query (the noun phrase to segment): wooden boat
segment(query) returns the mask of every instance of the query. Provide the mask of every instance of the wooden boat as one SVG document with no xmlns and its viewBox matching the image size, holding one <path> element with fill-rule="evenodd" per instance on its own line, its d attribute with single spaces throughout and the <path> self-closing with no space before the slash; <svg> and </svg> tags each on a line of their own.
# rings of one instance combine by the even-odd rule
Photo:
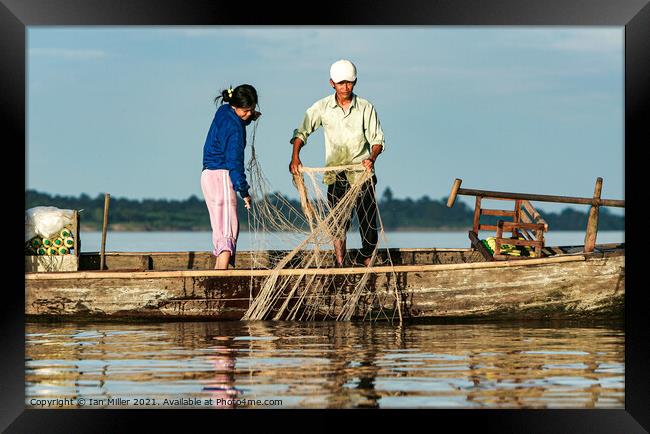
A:
<svg viewBox="0 0 650 434">
<path fill-rule="evenodd" d="M 624 244 L 616 245 L 597 245 L 593 252 L 585 254 L 581 246 L 546 248 L 554 254 L 547 257 L 515 261 L 488 261 L 475 249 L 391 249 L 387 251 L 393 261 L 393 266 L 381 265 L 368 269 L 360 267 L 301 270 L 318 274 L 319 278 L 336 280 L 337 276 L 358 277 L 365 272 L 371 273 L 366 290 L 370 292 L 386 291 L 387 280 L 395 276 L 402 302 L 401 310 L 405 319 L 561 319 L 622 317 L 624 304 Z M 250 252 L 239 252 L 238 269 L 211 271 L 215 259 L 209 252 L 157 253 L 153 252 L 133 253 L 108 252 L 105 258 L 107 270 L 99 271 L 100 254 L 96 253 L 81 253 L 79 271 L 52 273 L 26 273 L 25 311 L 27 319 L 90 319 L 239 320 L 259 290 L 261 282 L 271 272 L 267 269 L 250 269 Z M 372 306 L 359 305 L 358 318 L 365 317 Z M 267 252 L 269 261 L 281 257 L 284 252 Z M 329 300 L 331 305 L 341 305 L 345 300 Z M 395 311 L 394 303 L 383 307 L 387 311 Z M 297 271 L 288 269 L 283 271 L 290 274 Z"/>
<path fill-rule="evenodd" d="M 326 280 L 338 290 L 323 294 L 321 318 L 335 317 L 345 303 L 348 292 L 367 272 L 370 277 L 364 285 L 364 295 L 357 304 L 354 318 L 394 318 L 397 311 L 407 320 L 591 319 L 600 318 L 622 318 L 624 309 L 625 244 L 595 245 L 599 205 L 624 206 L 623 201 L 600 200 L 600 177 L 593 197 L 589 199 L 556 197 L 460 189 L 460 179 L 454 183 L 448 206 L 452 206 L 457 193 L 477 196 L 474 226 L 468 234 L 473 247 L 462 249 L 385 249 L 378 251 L 376 265 L 368 268 L 361 267 L 279 270 L 282 275 L 312 274 L 317 281 Z M 237 269 L 213 270 L 215 258 L 208 252 L 139 252 L 80 253 L 76 271 L 56 272 L 28 272 L 25 276 L 25 313 L 28 320 L 115 320 L 136 319 L 176 320 L 240 320 L 275 265 L 287 252 L 269 251 L 255 253 L 255 262 L 251 252 L 238 252 Z M 592 204 L 584 246 L 545 247 L 543 235 L 548 226 L 527 199 Z M 499 248 L 506 242 L 531 248 L 536 257 L 519 258 L 506 256 Z M 481 198 L 516 201 L 514 211 L 481 209 Z M 497 229 L 497 250 L 489 253 L 478 238 L 479 230 Z M 513 223 L 481 224 L 480 215 L 513 217 Z M 303 281 L 294 298 L 305 290 Z M 503 231 L 510 231 L 514 237 L 504 238 Z M 387 301 L 377 306 L 377 298 Z"/>
</svg>

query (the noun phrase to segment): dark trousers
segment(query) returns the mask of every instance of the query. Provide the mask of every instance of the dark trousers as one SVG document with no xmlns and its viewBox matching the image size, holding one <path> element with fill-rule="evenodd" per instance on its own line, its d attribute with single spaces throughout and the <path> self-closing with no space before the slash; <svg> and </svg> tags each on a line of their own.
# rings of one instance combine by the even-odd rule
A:
<svg viewBox="0 0 650 434">
<path fill-rule="evenodd" d="M 376 222 L 377 208 L 374 189 L 374 185 L 376 185 L 377 179 L 373 174 L 372 179 L 368 180 L 363 187 L 355 205 L 355 209 L 359 222 L 359 227 L 362 243 L 362 247 L 359 253 L 363 258 L 371 257 L 378 243 L 378 228 Z M 337 174 L 336 181 L 328 186 L 328 200 L 330 207 L 334 207 L 337 203 L 345 194 L 348 190 L 350 186 L 343 172 Z M 350 228 L 351 216 L 344 225 L 345 233 Z"/>
</svg>

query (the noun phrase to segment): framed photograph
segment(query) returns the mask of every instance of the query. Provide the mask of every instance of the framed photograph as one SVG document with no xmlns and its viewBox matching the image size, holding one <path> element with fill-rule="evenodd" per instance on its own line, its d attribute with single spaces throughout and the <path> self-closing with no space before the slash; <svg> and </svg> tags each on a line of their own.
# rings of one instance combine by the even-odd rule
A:
<svg viewBox="0 0 650 434">
<path fill-rule="evenodd" d="M 240 5 L 197 2 L 59 2 L 4 0 L 0 8 L 4 126 L 13 143 L 23 144 L 25 187 L 12 202 L 31 204 L 36 195 L 82 196 L 96 207 L 88 212 L 93 234 L 80 237 L 85 215 L 68 227 L 75 250 L 75 271 L 106 272 L 104 288 L 93 279 L 94 296 L 74 299 L 81 285 L 62 267 L 60 280 L 40 278 L 37 258 L 6 290 L 2 428 L 9 432 L 91 432 L 100 424 L 118 432 L 144 414 L 165 421 L 179 413 L 214 420 L 210 409 L 246 409 L 281 422 L 284 409 L 374 408 L 362 420 L 386 417 L 385 409 L 402 409 L 415 416 L 441 416 L 453 424 L 470 422 L 490 431 L 561 432 L 643 432 L 648 429 L 647 324 L 637 263 L 624 257 L 639 229 L 634 173 L 647 138 L 650 20 L 649 1 L 524 3 L 507 0 L 487 3 L 460 1 L 332 5 L 307 11 L 299 4 Z M 270 304 L 264 314 L 251 315 L 253 291 L 264 291 L 266 281 L 255 281 L 244 269 L 227 270 L 229 292 L 214 279 L 222 251 L 205 185 L 204 172 L 219 169 L 219 157 L 206 157 L 206 148 L 222 107 L 243 132 L 248 171 L 222 173 L 240 207 L 233 209 L 244 234 L 265 226 L 246 218 L 246 172 L 251 182 L 251 148 L 259 158 L 266 182 L 306 210 L 291 173 L 298 167 L 372 165 L 372 190 L 382 213 L 379 247 L 414 250 L 394 263 L 388 248 L 385 255 L 402 274 L 373 277 L 388 285 L 429 285 L 431 296 L 410 292 L 410 300 L 371 298 L 358 318 L 340 306 L 335 318 L 358 319 L 381 311 L 391 325 L 309 322 L 292 328 L 298 306 Z M 141 230 L 141 238 L 123 238 L 123 249 L 148 253 L 111 257 L 106 271 L 99 196 L 100 191 L 119 192 L 112 198 L 115 210 L 141 206 L 129 198 L 169 204 L 169 214 L 155 221 L 119 220 L 117 230 Z M 348 236 L 349 260 L 333 245 L 332 285 L 366 284 L 366 276 L 353 268 L 386 266 L 385 257 L 367 250 L 366 201 L 349 202 L 356 216 Z M 446 220 L 435 224 L 448 232 L 429 242 L 417 210 L 451 207 L 455 200 L 459 222 L 472 221 L 470 234 Z M 184 213 L 186 234 L 204 225 L 200 247 L 188 244 L 189 270 L 178 270 L 169 252 L 180 242 L 173 234 Z M 343 159 L 333 124 L 350 128 L 358 111 L 368 146 Z M 530 296 L 548 281 L 563 281 L 568 289 L 577 278 L 585 281 L 583 293 L 539 292 L 552 311 L 533 308 Z M 355 177 L 315 178 L 322 191 L 318 200 L 334 208 L 339 181 L 353 186 Z M 559 259 L 517 281 L 516 264 L 542 260 L 556 244 L 563 246 Z M 245 256 L 256 244 L 241 239 L 237 252 L 229 245 L 225 268 L 236 259 L 252 270 L 259 259 Z M 570 217 L 588 219 L 587 228 L 561 239 L 545 233 L 549 226 L 569 225 Z M 476 273 L 482 284 L 467 290 L 472 266 L 452 274 L 470 254 L 493 265 Z M 614 322 L 553 323 L 596 308 L 614 317 Z M 570 262 L 595 244 L 603 259 L 601 268 Z M 433 310 L 457 313 L 478 321 L 443 321 Z M 515 212 L 494 209 L 492 201 L 514 200 Z M 485 303 L 493 304 L 497 322 L 468 312 L 487 311 Z M 291 259 L 304 272 L 322 255 L 317 247 L 308 263 Z M 137 317 L 157 302 L 158 318 Z M 96 255 L 78 256 L 84 245 L 97 245 Z M 523 298 L 498 288 L 519 285 Z M 278 249 L 292 250 L 301 238 L 290 239 Z M 227 417 L 245 421 L 246 412 L 228 411 Z M 456 249 L 455 229 L 469 249 Z M 515 221 L 486 223 L 482 215 Z M 402 315 L 422 321 L 402 327 Z M 625 200 L 632 200 L 633 212 L 624 213 Z M 437 291 L 440 278 L 451 295 Z M 519 323 L 505 325 L 508 311 Z M 536 210 L 528 200 L 549 203 Z M 156 265 L 162 281 L 151 281 Z M 252 203 L 261 194 L 251 185 Z M 389 243 L 381 245 L 386 227 Z"/>
</svg>

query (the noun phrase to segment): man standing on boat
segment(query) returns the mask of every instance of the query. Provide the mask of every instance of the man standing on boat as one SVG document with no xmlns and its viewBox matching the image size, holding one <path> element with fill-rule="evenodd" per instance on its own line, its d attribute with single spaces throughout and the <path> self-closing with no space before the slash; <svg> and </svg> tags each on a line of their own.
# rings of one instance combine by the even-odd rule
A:
<svg viewBox="0 0 650 434">
<path fill-rule="evenodd" d="M 353 90 L 357 82 L 357 73 L 355 65 L 348 60 L 339 60 L 331 65 L 329 82 L 335 93 L 319 100 L 306 110 L 302 123 L 294 131 L 290 142 L 294 146 L 289 171 L 297 175 L 302 164 L 299 156 L 300 150 L 306 143 L 307 137 L 320 127 L 324 128 L 326 159 L 326 166 L 335 166 L 357 164 L 361 163 L 369 171 L 373 172 L 373 177 L 364 185 L 355 207 L 359 223 L 362 245 L 357 262 L 367 267 L 378 242 L 378 233 L 376 221 L 377 210 L 374 187 L 377 181 L 374 171 L 375 161 L 384 148 L 384 135 L 374 106 L 368 101 L 354 94 Z M 342 198 L 355 179 L 355 173 L 350 171 L 326 174 L 324 181 L 328 186 L 328 199 L 332 208 Z M 346 240 L 344 235 L 342 240 L 334 240 L 334 247 L 337 265 L 342 267 L 346 251 Z M 345 225 L 346 233 L 350 223 L 349 219 Z"/>
</svg>

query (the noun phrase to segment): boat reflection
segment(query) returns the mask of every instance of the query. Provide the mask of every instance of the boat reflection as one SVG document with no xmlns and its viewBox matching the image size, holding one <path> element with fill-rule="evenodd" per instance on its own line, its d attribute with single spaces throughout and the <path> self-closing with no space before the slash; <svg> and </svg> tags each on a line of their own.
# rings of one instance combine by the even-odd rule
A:
<svg viewBox="0 0 650 434">
<path fill-rule="evenodd" d="M 86 324 L 52 324 L 32 323 L 26 325 L 26 402 L 29 407 L 31 398 L 82 398 L 100 408 L 133 407 L 139 398 L 165 408 L 203 407 L 208 408 L 277 408 L 281 407 L 336 408 L 624 408 L 624 330 L 620 324 L 594 326 L 559 323 L 444 324 L 391 326 L 386 324 L 319 322 L 254 322 L 190 322 L 143 324 L 90 323 Z M 197 398 L 188 405 L 178 398 Z"/>
</svg>

